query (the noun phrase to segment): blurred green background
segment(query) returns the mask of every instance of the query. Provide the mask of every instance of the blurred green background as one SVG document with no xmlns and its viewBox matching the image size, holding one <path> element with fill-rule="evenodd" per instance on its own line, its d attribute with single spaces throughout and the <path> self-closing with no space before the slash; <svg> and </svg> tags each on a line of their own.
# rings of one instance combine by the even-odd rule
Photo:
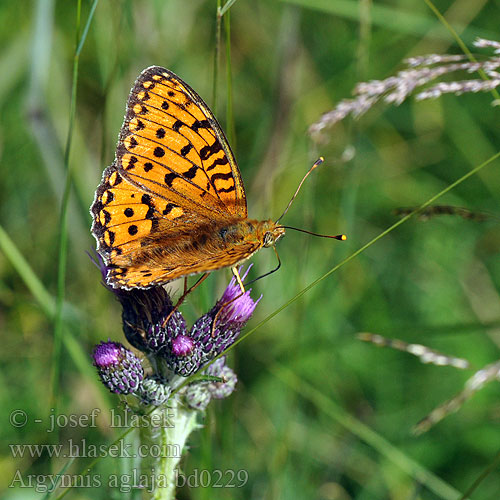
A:
<svg viewBox="0 0 500 500">
<path fill-rule="evenodd" d="M 213 99 L 216 0 L 100 0 L 79 59 L 75 121 L 69 162 L 74 176 L 68 215 L 69 239 L 62 350 L 58 360 L 62 380 L 57 397 L 57 413 L 87 414 L 94 408 L 103 409 L 97 427 L 62 428 L 58 437 L 46 431 L 52 403 L 53 341 L 61 199 L 65 184 L 64 153 L 69 121 L 78 3 L 73 1 L 0 2 L 0 238 L 0 326 L 1 490 L 7 499 L 42 498 L 32 489 L 8 489 L 18 469 L 24 477 L 59 472 L 66 462 L 48 458 L 14 458 L 8 444 L 37 444 L 85 439 L 88 443 L 107 444 L 120 434 L 108 428 L 107 415 L 119 400 L 102 389 L 90 361 L 91 348 L 102 339 L 122 340 L 119 305 L 104 287 L 86 252 L 94 248 L 88 211 L 103 169 L 112 162 L 129 90 L 141 69 L 154 64 L 170 68 L 193 87 L 214 110 L 225 130 L 234 132 L 228 134 L 246 185 L 250 217 L 278 218 L 307 168 L 322 154 L 327 162 L 310 177 L 283 223 L 318 232 L 349 235 L 345 244 L 290 232 L 278 246 L 283 269 L 253 285 L 255 296 L 264 295 L 247 330 L 396 221 L 392 209 L 420 204 L 499 150 L 498 109 L 491 106 L 491 94 L 452 96 L 429 102 L 408 101 L 399 107 L 378 106 L 357 122 L 346 121 L 327 131 L 324 144 L 311 141 L 307 128 L 351 92 L 357 82 L 384 78 L 401 69 L 404 57 L 429 53 L 461 53 L 452 36 L 424 1 L 314 0 L 240 0 L 234 3 L 222 32 L 216 106 Z M 203 429 L 193 435 L 183 468 L 187 475 L 195 469 L 248 470 L 248 481 L 243 488 L 182 488 L 177 499 L 458 499 L 491 466 L 499 450 L 500 403 L 498 383 L 490 384 L 460 410 L 417 438 L 410 428 L 442 402 L 459 392 L 471 373 L 423 364 L 408 354 L 359 342 L 355 333 L 367 331 L 416 343 L 469 359 L 477 369 L 498 359 L 500 342 L 500 230 L 499 226 L 500 174 L 497 161 L 450 192 L 438 202 L 493 213 L 498 217 L 481 223 L 454 217 L 434 218 L 426 222 L 411 219 L 324 280 L 251 335 L 231 353 L 230 361 L 241 381 L 231 398 L 211 404 Z M 457 0 L 433 3 L 469 47 L 476 36 L 498 38 L 499 1 Z M 230 271 L 216 272 L 182 308 L 191 322 L 215 302 L 230 277 Z M 132 494 L 101 488 L 73 488 L 66 498 L 83 499 L 134 498 Z M 500 475 L 497 465 L 470 498 L 498 499 Z M 273 252 L 264 250 L 254 257 L 253 278 L 269 270 L 276 264 Z M 124 465 L 111 458 L 100 461 L 93 472 L 119 471 Z M 28 424 L 16 428 L 8 419 L 16 408 L 27 412 Z M 93 460 L 77 459 L 66 470 L 78 474 Z M 91 1 L 83 0 L 80 33 L 89 15 Z M 350 161 L 339 161 L 347 146 L 356 152 Z M 232 92 L 232 119 L 226 102 Z M 232 87 L 227 84 L 229 53 Z"/>
</svg>

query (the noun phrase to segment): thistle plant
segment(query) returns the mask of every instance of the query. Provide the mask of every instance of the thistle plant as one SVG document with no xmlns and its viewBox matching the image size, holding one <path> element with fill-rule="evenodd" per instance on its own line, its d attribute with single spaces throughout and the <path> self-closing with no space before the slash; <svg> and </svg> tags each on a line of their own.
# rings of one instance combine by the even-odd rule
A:
<svg viewBox="0 0 500 500">
<path fill-rule="evenodd" d="M 142 422 L 146 418 L 150 425 L 142 426 L 139 432 L 140 446 L 161 446 L 165 453 L 158 457 L 143 457 L 140 470 L 155 486 L 151 489 L 148 484 L 135 485 L 153 493 L 150 498 L 165 500 L 174 498 L 180 459 L 187 448 L 187 440 L 192 431 L 200 427 L 201 417 L 212 399 L 222 399 L 230 396 L 236 387 L 237 377 L 233 370 L 226 364 L 226 358 L 223 354 L 237 339 L 242 329 L 253 313 L 259 300 L 255 301 L 250 296 L 251 289 L 242 294 L 234 277 L 226 288 L 222 296 L 208 312 L 198 318 L 189 329 L 182 313 L 175 308 L 168 292 L 162 287 L 129 291 L 111 288 L 103 280 L 106 287 L 115 294 L 122 306 L 123 331 L 127 340 L 139 353 L 135 353 L 120 343 L 109 341 L 98 344 L 94 349 L 93 360 L 101 381 L 112 392 L 127 398 L 128 410 L 142 416 Z M 99 256 L 98 264 L 104 277 L 108 271 Z M 166 450 L 179 450 L 176 455 L 169 454 Z M 157 422 L 165 423 L 158 427 Z"/>
</svg>

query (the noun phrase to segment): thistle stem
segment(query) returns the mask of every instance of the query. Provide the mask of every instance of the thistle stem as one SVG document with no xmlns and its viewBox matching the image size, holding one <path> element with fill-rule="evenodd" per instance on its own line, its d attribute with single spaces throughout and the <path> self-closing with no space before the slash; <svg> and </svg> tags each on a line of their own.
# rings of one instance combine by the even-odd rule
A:
<svg viewBox="0 0 500 500">
<path fill-rule="evenodd" d="M 150 499 L 155 500 L 175 500 L 175 495 L 177 482 L 179 462 L 186 447 L 186 441 L 193 430 L 200 427 L 196 422 L 196 411 L 185 409 L 174 396 L 169 403 L 169 407 L 160 408 L 152 413 L 151 426 L 141 428 L 140 437 L 140 444 L 144 447 L 141 449 L 161 450 L 161 456 L 157 458 L 150 456 L 144 457 L 142 464 L 142 473 L 154 480 L 154 487 Z M 163 425 L 159 427 L 153 424 L 163 412 Z M 156 455 L 155 452 L 149 455 Z"/>
</svg>

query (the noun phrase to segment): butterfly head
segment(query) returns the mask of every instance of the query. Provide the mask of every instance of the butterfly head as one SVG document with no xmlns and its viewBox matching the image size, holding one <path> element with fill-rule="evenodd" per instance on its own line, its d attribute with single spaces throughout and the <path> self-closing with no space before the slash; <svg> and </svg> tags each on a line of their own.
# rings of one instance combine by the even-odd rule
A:
<svg viewBox="0 0 500 500">
<path fill-rule="evenodd" d="M 271 220 L 264 222 L 263 243 L 263 247 L 269 247 L 274 246 L 279 239 L 285 234 L 285 228 L 276 224 L 276 223 Z"/>
</svg>

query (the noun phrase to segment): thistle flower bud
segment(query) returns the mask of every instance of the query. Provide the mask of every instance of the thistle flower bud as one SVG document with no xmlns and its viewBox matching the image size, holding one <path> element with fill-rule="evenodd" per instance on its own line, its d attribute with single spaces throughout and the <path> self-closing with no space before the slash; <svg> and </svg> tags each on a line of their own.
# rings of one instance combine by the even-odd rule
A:
<svg viewBox="0 0 500 500">
<path fill-rule="evenodd" d="M 216 399 L 222 399 L 226 398 L 232 394 L 238 381 L 236 373 L 229 367 L 225 366 L 221 372 L 219 377 L 223 378 L 221 382 L 211 382 L 208 388 L 211 393 L 212 397 Z"/>
<path fill-rule="evenodd" d="M 221 399 L 228 397 L 234 391 L 237 381 L 237 377 L 232 369 L 225 365 L 225 355 L 214 362 L 204 370 L 203 374 L 208 376 L 221 378 L 223 381 L 197 381 L 188 386 L 185 391 L 185 401 L 188 406 L 199 411 L 205 410 L 212 398 Z"/>
<path fill-rule="evenodd" d="M 142 402 L 149 405 L 159 406 L 167 402 L 172 390 L 168 385 L 164 384 L 161 378 L 157 376 L 148 376 L 142 383 L 139 391 Z"/>
<path fill-rule="evenodd" d="M 211 399 L 211 395 L 206 386 L 206 383 L 195 383 L 190 385 L 186 388 L 185 395 L 185 400 L 187 405 L 194 410 L 203 411 L 206 409 Z"/>
<path fill-rule="evenodd" d="M 109 341 L 107 342 L 102 342 L 95 347 L 93 355 L 94 364 L 102 381 L 112 393 L 124 394 L 135 393 L 139 388 L 144 377 L 144 371 L 140 359 L 133 353 L 119 343 Z"/>
<path fill-rule="evenodd" d="M 163 351 L 162 354 L 168 366 L 175 374 L 186 377 L 198 371 L 202 363 L 201 352 L 198 343 L 195 343 L 190 337 L 182 335 L 183 339 L 178 337 L 172 340 L 172 349 Z M 191 348 L 188 350 L 183 350 L 190 344 L 191 344 Z"/>
<path fill-rule="evenodd" d="M 145 352 L 158 354 L 165 349 L 169 349 L 171 340 L 186 331 L 185 320 L 179 311 L 173 312 L 173 304 L 166 290 L 162 286 L 145 290 L 134 290 L 120 294 L 118 297 L 123 307 L 122 315 L 123 329 L 127 340 L 135 347 Z"/>
<path fill-rule="evenodd" d="M 206 374 L 212 376 L 221 378 L 222 382 L 209 382 L 207 388 L 214 399 L 223 399 L 231 395 L 235 388 L 238 379 L 234 371 L 229 367 L 225 365 L 225 356 L 220 358 L 210 365 L 205 371 Z"/>
</svg>

